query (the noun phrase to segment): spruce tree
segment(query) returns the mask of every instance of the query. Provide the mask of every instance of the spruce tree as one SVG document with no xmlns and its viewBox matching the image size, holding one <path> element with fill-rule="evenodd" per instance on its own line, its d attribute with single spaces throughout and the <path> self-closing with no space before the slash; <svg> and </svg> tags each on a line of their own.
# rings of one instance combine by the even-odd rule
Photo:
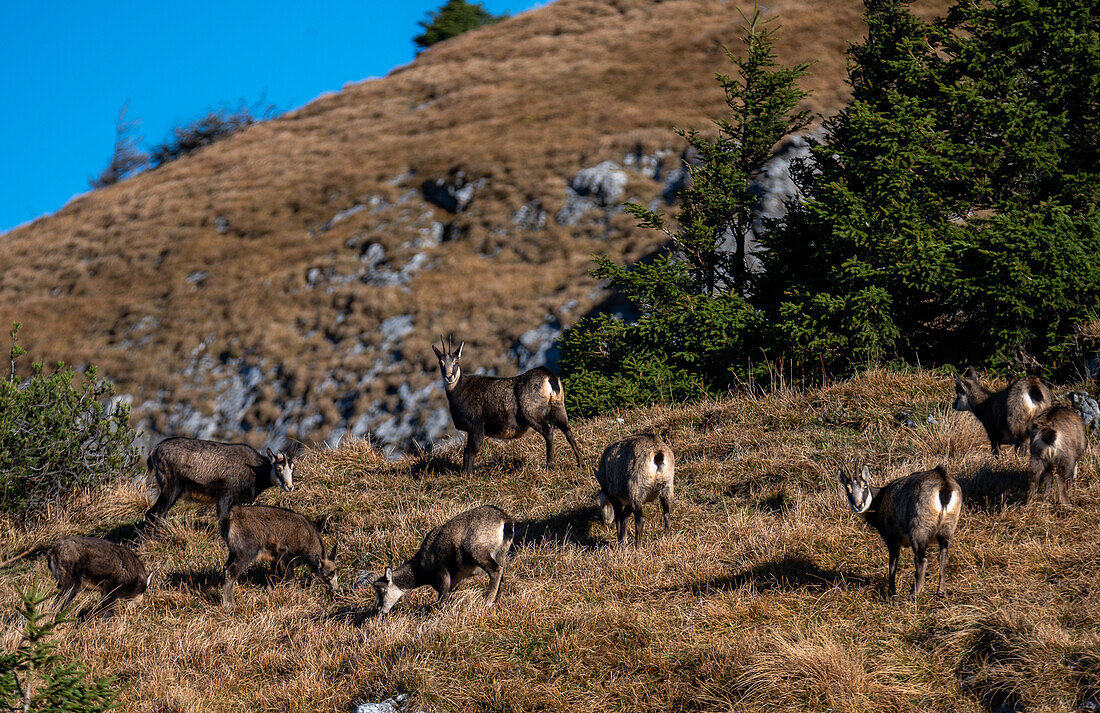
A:
<svg viewBox="0 0 1100 713">
<path fill-rule="evenodd" d="M 760 314 L 744 299 L 752 284 L 745 260 L 745 242 L 757 200 L 750 186 L 780 140 L 807 125 L 808 113 L 797 108 L 805 93 L 796 86 L 809 64 L 786 67 L 777 61 L 773 51 L 774 28 L 761 19 L 758 9 L 746 20 L 743 57 L 726 51 L 737 71 L 735 76 L 717 75 L 731 113 L 715 122 L 717 131 L 711 137 L 694 130 L 678 131 L 694 151 L 695 159 L 684 164 L 691 180 L 680 194 L 681 208 L 674 228 L 663 214 L 632 203 L 625 207 L 646 227 L 663 231 L 669 246 L 653 259 L 625 268 L 606 258 L 597 258 L 593 276 L 610 281 L 610 286 L 628 300 L 638 316 L 630 324 L 605 316 L 582 320 L 562 335 L 561 368 L 570 385 L 566 390 L 572 411 L 584 414 L 626 405 L 695 398 L 725 391 L 738 379 L 755 376 L 754 365 L 764 361 L 761 345 L 768 343 Z"/>
</svg>

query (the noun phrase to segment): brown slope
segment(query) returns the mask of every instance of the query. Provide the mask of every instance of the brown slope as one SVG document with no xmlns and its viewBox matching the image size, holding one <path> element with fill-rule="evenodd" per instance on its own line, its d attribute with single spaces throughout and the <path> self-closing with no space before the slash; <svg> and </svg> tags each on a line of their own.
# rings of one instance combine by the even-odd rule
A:
<svg viewBox="0 0 1100 713">
<path fill-rule="evenodd" d="M 704 126 L 725 107 L 712 74 L 731 70 L 721 44 L 736 46 L 741 19 L 737 4 L 707 0 L 563 0 L 439 45 L 385 78 L 358 84 L 159 169 L 74 200 L 61 211 L 1 237 L 8 267 L 0 276 L 0 320 L 24 322 L 23 339 L 37 359 L 97 364 L 141 405 L 155 430 L 228 434 L 244 428 L 256 442 L 271 428 L 316 439 L 374 407 L 371 426 L 418 399 L 396 393 L 400 384 L 423 388 L 436 377 L 427 344 L 435 334 L 452 331 L 466 340 L 469 365 L 514 372 L 509 346 L 550 315 L 567 322 L 587 310 L 601 297 L 588 273 L 593 252 L 630 259 L 652 249 L 659 240 L 613 211 L 591 211 L 576 225 L 559 225 L 553 216 L 566 201 L 566 181 L 580 169 L 640 148 L 646 152 L 673 146 L 670 126 Z M 777 50 L 786 63 L 815 59 L 809 106 L 820 113 L 835 110 L 844 98 L 844 49 L 861 34 L 860 3 L 782 0 L 766 7 L 783 18 Z M 481 181 L 468 210 L 455 216 L 424 201 L 418 190 L 424 181 L 445 177 L 453 168 Z M 549 215 L 541 229 L 520 229 L 511 218 L 527 202 Z M 626 196 L 648 201 L 659 192 L 659 184 L 632 171 Z M 395 314 L 412 318 L 408 326 L 384 338 L 377 327 Z M 412 259 L 420 261 L 405 284 L 383 284 Z M 364 278 L 364 259 L 386 253 L 377 276 Z M 334 215 L 360 204 L 369 206 L 323 230 Z M 234 389 L 244 394 L 228 412 L 215 412 Z M 454 239 L 440 244 L 430 238 L 444 224 Z M 436 407 L 443 403 L 439 389 L 422 396 Z M 240 376 L 251 365 L 257 377 Z"/>
</svg>

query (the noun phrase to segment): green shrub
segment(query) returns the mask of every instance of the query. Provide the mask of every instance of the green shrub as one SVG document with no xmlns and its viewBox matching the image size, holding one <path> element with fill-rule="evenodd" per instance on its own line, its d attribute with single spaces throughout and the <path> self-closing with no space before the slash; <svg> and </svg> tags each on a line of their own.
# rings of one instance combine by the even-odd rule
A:
<svg viewBox="0 0 1100 713">
<path fill-rule="evenodd" d="M 444 5 L 429 14 L 426 20 L 418 23 L 424 32 L 413 38 L 413 42 L 422 50 L 442 41 L 446 40 L 482 26 L 494 24 L 505 18 L 506 15 L 497 16 L 488 11 L 479 3 L 471 3 L 464 0 L 448 0 Z"/>
<path fill-rule="evenodd" d="M 17 370 L 17 360 L 26 353 L 17 343 L 18 323 L 10 333 L 12 344 L 10 355 L 11 371 L 8 379 L 0 380 L 0 511 L 22 517 L 29 516 L 46 503 L 58 501 L 79 488 L 100 484 L 109 479 L 134 472 L 139 461 L 139 452 L 134 444 L 135 434 L 129 424 L 129 405 L 120 401 L 110 402 L 114 386 L 99 376 L 93 366 L 80 375 L 60 362 L 50 374 L 38 363 L 32 365 L 29 375 L 21 381 Z"/>
<path fill-rule="evenodd" d="M 7 711 L 32 711 L 38 713 L 57 713 L 79 711 L 83 713 L 94 713 L 117 709 L 116 686 L 112 678 L 93 679 L 78 662 L 65 663 L 56 652 L 56 643 L 50 640 L 58 621 L 48 617 L 41 611 L 46 594 L 33 591 L 20 593 L 23 604 L 18 611 L 25 621 L 23 633 L 14 651 L 0 655 L 0 709 Z"/>
<path fill-rule="evenodd" d="M 870 0 L 867 4 L 868 40 L 851 52 L 852 99 L 845 110 L 827 122 L 824 136 L 814 151 L 817 171 L 802 175 L 804 199 L 778 228 L 762 238 L 764 270 L 754 300 L 787 338 L 781 349 L 795 359 L 842 373 L 861 363 L 901 360 L 931 364 L 975 364 L 1005 370 L 1021 351 L 1038 360 L 1050 377 L 1074 369 L 1068 350 L 1074 331 L 1100 304 L 1100 66 L 1100 1 L 1004 0 L 958 3 L 943 20 L 929 24 L 912 15 L 903 0 Z"/>
</svg>

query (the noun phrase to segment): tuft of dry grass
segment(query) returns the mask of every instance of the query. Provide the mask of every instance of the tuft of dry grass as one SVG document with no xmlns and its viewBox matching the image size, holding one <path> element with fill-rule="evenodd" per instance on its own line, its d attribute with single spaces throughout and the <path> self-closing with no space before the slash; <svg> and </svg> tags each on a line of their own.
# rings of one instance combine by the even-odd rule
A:
<svg viewBox="0 0 1100 713">
<path fill-rule="evenodd" d="M 356 703 L 410 691 L 413 705 L 432 711 L 537 710 L 941 711 L 1070 710 L 1095 700 L 1100 688 L 1100 562 L 1094 552 L 1100 533 L 1100 479 L 1093 449 L 1082 460 L 1069 512 L 1043 501 L 1024 508 L 1014 494 L 1027 462 L 1009 450 L 993 462 L 965 414 L 946 413 L 952 382 L 936 374 L 875 372 L 815 389 L 738 394 L 694 404 L 639 409 L 573 424 L 586 464 L 577 469 L 562 450 L 553 471 L 542 468 L 542 439 L 487 443 L 471 478 L 463 475 L 458 444 L 388 462 L 370 444 L 354 442 L 305 454 L 293 494 L 267 491 L 261 500 L 294 508 L 325 523 L 325 541 L 340 541 L 338 561 L 342 583 L 412 555 L 427 530 L 468 507 L 495 502 L 516 517 L 516 538 L 497 607 L 483 606 L 484 576 L 460 587 L 453 606 L 436 610 L 431 589 L 413 591 L 386 620 L 373 617 L 373 592 L 347 588 L 335 598 L 301 572 L 295 585 L 266 588 L 266 568 L 256 565 L 237 587 L 238 610 L 230 614 L 217 606 L 224 556 L 210 504 L 183 503 L 174 508 L 160 533 L 131 541 L 155 573 L 149 593 L 113 620 L 61 628 L 60 650 L 97 673 L 119 675 L 127 711 L 349 711 Z M 870 464 L 879 483 L 942 462 L 964 482 L 966 504 L 951 555 L 945 598 L 926 593 L 916 605 L 885 595 L 886 552 L 879 538 L 850 513 L 841 498 L 833 463 L 857 459 Z M 649 527 L 641 550 L 618 546 L 596 515 L 594 465 L 605 444 L 641 430 L 656 430 L 677 454 L 677 497 L 670 536 Z M 73 533 L 125 537 L 142 510 L 137 491 L 100 491 L 30 528 L 0 527 L 0 556 Z M 0 574 L 0 640 L 18 626 L 12 614 L 18 588 L 53 586 L 42 561 L 23 561 Z M 914 569 L 907 552 L 901 562 L 902 592 Z"/>
</svg>

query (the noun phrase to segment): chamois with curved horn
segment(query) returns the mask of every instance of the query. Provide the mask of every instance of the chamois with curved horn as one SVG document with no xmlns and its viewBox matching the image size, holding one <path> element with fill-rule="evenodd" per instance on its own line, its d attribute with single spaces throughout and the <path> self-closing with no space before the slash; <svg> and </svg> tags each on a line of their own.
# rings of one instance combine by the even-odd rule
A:
<svg viewBox="0 0 1100 713">
<path fill-rule="evenodd" d="M 553 453 L 552 427 L 562 430 L 580 466 L 581 462 L 580 452 L 569 426 L 561 380 L 546 367 L 537 367 L 514 377 L 505 378 L 464 374 L 459 366 L 464 342 L 455 350 L 449 338 L 446 345 L 440 335 L 440 347 L 431 346 L 439 362 L 453 421 L 457 429 L 467 433 L 463 462 L 464 473 L 472 474 L 474 460 L 485 438 L 514 439 L 521 437 L 530 429 L 536 430 L 545 439 L 547 468 L 552 467 Z"/>
</svg>

